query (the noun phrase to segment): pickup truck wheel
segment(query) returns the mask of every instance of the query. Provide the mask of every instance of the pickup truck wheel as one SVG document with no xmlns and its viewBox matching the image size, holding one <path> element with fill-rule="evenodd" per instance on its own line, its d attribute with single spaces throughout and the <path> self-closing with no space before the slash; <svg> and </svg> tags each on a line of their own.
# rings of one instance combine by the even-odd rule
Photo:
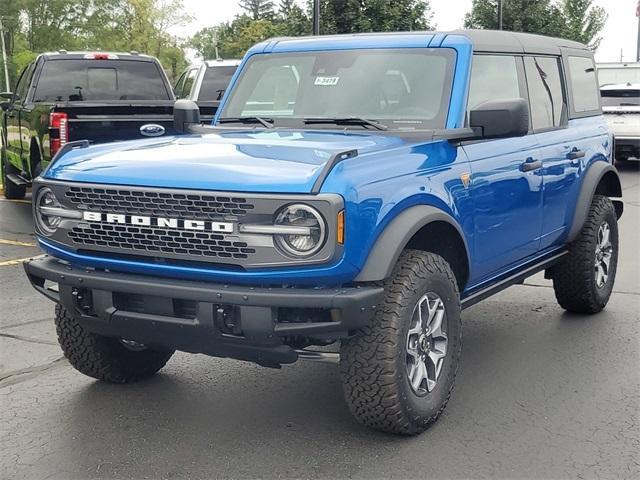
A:
<svg viewBox="0 0 640 480">
<path fill-rule="evenodd" d="M 17 185 L 12 182 L 7 176 L 8 174 L 13 173 L 19 174 L 20 172 L 12 165 L 10 163 L 7 158 L 3 154 L 2 161 L 2 181 L 4 192 L 5 198 L 10 199 L 23 199 L 26 194 L 26 185 Z"/>
<path fill-rule="evenodd" d="M 611 295 L 616 275 L 618 254 L 618 229 L 616 213 L 611 201 L 607 196 L 595 195 L 592 201 L 587 219 L 578 237 L 569 247 L 569 253 L 559 265 L 554 266 L 552 272 L 553 284 L 556 298 L 561 307 L 570 312 L 583 313 L 596 313 L 601 311 L 606 305 Z"/>
<path fill-rule="evenodd" d="M 172 355 L 174 351 L 161 351 L 149 349 L 138 343 L 131 341 L 97 335 L 87 332 L 65 308 L 57 304 L 55 321 L 58 340 L 66 358 L 75 369 L 88 376 L 110 383 L 131 383 L 152 376 L 164 366 Z"/>
<path fill-rule="evenodd" d="M 458 368 L 462 343 L 459 294 L 454 274 L 446 261 L 438 255 L 415 250 L 407 250 L 402 253 L 391 277 L 385 283 L 385 300 L 376 313 L 372 325 L 357 332 L 355 336 L 342 342 L 340 353 L 340 370 L 346 401 L 354 417 L 364 425 L 386 432 L 408 435 L 414 435 L 422 432 L 437 420 L 447 404 Z"/>
</svg>

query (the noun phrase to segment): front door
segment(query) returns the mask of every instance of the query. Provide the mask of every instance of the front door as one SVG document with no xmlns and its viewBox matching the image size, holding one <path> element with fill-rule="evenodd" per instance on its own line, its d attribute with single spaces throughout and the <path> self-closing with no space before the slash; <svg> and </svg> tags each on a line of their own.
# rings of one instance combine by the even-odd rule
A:
<svg viewBox="0 0 640 480">
<path fill-rule="evenodd" d="M 540 155 L 535 135 L 531 134 L 524 137 L 475 142 L 463 146 L 470 162 L 471 176 L 470 188 L 474 204 L 474 216 L 475 228 L 473 277 L 480 281 L 486 280 L 533 255 L 539 250 L 542 221 L 542 181 Z M 527 98 L 521 57 L 506 55 L 486 55 L 476 54 L 473 61 L 468 106 L 469 110 L 488 100 Z"/>
</svg>

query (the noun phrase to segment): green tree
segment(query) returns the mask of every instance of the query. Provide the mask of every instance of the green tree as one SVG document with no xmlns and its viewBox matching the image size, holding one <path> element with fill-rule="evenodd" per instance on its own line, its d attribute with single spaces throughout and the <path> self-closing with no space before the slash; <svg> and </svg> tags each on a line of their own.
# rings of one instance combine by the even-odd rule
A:
<svg viewBox="0 0 640 480">
<path fill-rule="evenodd" d="M 595 50 L 599 45 L 602 39 L 600 34 L 606 22 L 608 16 L 606 12 L 602 7 L 594 6 L 592 0 L 561 0 L 560 5 L 562 12 L 564 27 L 562 32 L 562 36 L 585 44 Z"/>
<path fill-rule="evenodd" d="M 219 45 L 220 55 L 224 58 L 241 58 L 248 49 L 253 45 L 269 38 L 282 35 L 282 26 L 269 20 L 253 20 L 246 16 L 242 16 L 236 18 L 233 22 L 221 25 L 219 32 Z"/>
<path fill-rule="evenodd" d="M 212 59 L 216 58 L 216 47 L 218 44 L 218 40 L 220 27 L 207 27 L 198 31 L 189 41 L 189 46 L 195 50 L 198 56 L 202 57 L 204 59 Z"/>
<path fill-rule="evenodd" d="M 322 34 L 341 33 L 351 33 L 377 31 L 399 31 L 426 30 L 431 28 L 432 13 L 428 0 L 321 0 L 320 30 Z M 312 1 L 308 1 L 308 8 L 311 13 Z"/>
<path fill-rule="evenodd" d="M 274 15 L 274 5 L 272 0 L 239 0 L 238 4 L 251 19 L 258 20 L 271 19 Z"/>
<path fill-rule="evenodd" d="M 534 33 L 557 36 L 561 33 L 563 24 L 562 15 L 558 7 L 549 0 L 503 0 L 503 30 Z M 467 28 L 498 29 L 498 0 L 473 0 L 472 10 L 466 14 L 464 26 Z"/>
</svg>

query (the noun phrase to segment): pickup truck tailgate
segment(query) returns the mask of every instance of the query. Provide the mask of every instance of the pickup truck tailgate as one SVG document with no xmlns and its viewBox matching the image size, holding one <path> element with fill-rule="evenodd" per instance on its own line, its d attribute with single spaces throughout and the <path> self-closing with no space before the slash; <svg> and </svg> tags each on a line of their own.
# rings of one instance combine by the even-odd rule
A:
<svg viewBox="0 0 640 480">
<path fill-rule="evenodd" d="M 173 102 L 169 101 L 165 103 L 155 101 L 153 105 L 137 104 L 128 103 L 124 104 L 112 104 L 88 105 L 79 103 L 59 105 L 55 107 L 53 111 L 66 113 L 68 117 L 69 141 L 86 139 L 96 144 L 124 140 L 130 140 L 153 136 L 170 135 L 176 133 L 173 124 Z M 144 129 L 143 126 L 159 126 L 163 128 L 150 128 Z"/>
</svg>

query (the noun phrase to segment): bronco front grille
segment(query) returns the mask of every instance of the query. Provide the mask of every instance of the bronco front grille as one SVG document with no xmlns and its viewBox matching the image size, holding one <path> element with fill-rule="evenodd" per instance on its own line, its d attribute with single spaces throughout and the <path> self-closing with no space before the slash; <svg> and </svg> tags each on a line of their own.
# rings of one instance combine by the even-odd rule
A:
<svg viewBox="0 0 640 480">
<path fill-rule="evenodd" d="M 224 235 L 206 232 L 196 232 L 165 228 L 145 227 L 125 225 L 108 225 L 99 223 L 77 224 L 68 232 L 68 236 L 75 245 L 87 247 L 104 247 L 129 251 L 150 255 L 156 253 L 160 256 L 164 254 L 185 255 L 210 259 L 246 259 L 257 250 L 248 246 L 246 242 L 225 240 Z"/>
<path fill-rule="evenodd" d="M 153 215 L 167 217 L 180 218 L 184 217 L 201 220 L 218 220 L 222 217 L 246 215 L 254 209 L 255 205 L 245 197 L 227 196 L 192 193 L 184 193 L 140 190 L 125 188 L 103 188 L 71 186 L 66 190 L 65 195 L 69 202 L 78 209 L 112 213 L 123 213 L 137 215 Z"/>
</svg>

